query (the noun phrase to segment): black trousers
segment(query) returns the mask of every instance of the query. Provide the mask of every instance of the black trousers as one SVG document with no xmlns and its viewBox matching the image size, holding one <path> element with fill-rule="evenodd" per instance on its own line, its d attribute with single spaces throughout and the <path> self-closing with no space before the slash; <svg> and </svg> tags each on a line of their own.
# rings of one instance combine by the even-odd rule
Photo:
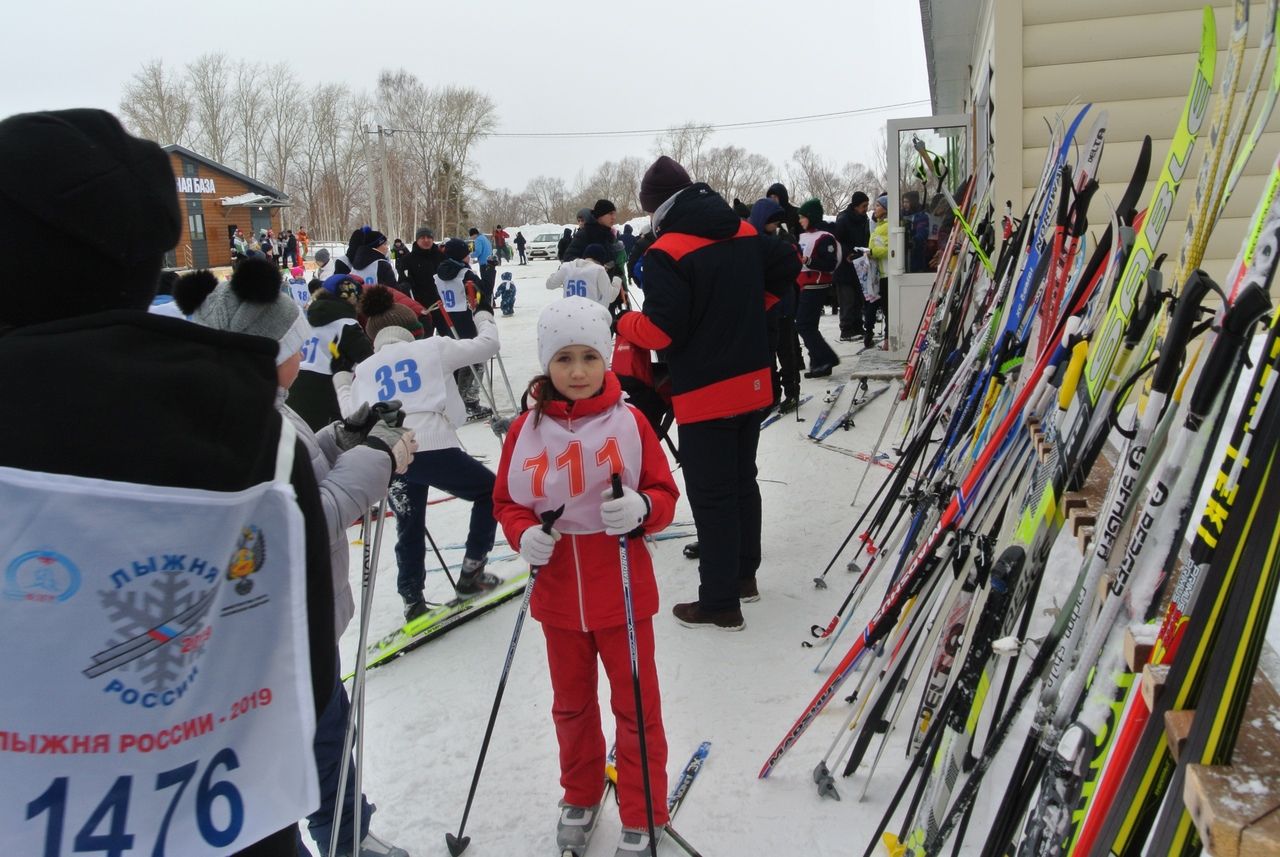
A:
<svg viewBox="0 0 1280 857">
<path fill-rule="evenodd" d="M 840 336 L 844 338 L 861 336 L 863 331 L 864 301 L 861 286 L 855 275 L 851 281 L 836 280 L 835 287 L 838 296 L 840 315 Z"/>
<path fill-rule="evenodd" d="M 699 604 L 706 611 L 736 609 L 739 605 L 739 581 L 755 577 L 761 561 L 761 498 L 757 481 L 756 456 L 760 431 L 760 414 L 755 411 L 729 418 L 679 425 L 679 436 L 686 491 L 693 514 L 699 541 Z"/>
</svg>

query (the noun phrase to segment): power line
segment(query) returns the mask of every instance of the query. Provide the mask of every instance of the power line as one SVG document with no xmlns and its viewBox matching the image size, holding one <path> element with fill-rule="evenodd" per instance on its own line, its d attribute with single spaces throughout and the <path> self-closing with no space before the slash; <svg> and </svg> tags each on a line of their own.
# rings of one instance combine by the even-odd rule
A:
<svg viewBox="0 0 1280 857">
<path fill-rule="evenodd" d="M 818 121 L 825 121 L 858 115 L 882 112 L 929 102 L 928 98 L 849 110 L 799 116 L 740 122 L 713 124 L 702 126 L 710 130 L 741 129 L 772 127 Z M 643 136 L 665 133 L 672 128 L 660 128 L 608 131 L 565 131 L 531 132 L 495 131 L 483 136 L 498 138 L 542 139 L 612 138 Z M 447 133 L 443 131 L 419 129 L 383 128 L 383 132 L 431 135 Z"/>
</svg>

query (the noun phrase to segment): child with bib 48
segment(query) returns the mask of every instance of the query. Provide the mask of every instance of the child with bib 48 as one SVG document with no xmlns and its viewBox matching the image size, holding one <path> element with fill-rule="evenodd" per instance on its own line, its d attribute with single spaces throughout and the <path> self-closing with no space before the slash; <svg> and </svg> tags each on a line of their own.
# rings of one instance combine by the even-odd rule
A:
<svg viewBox="0 0 1280 857">
<path fill-rule="evenodd" d="M 597 695 L 597 660 L 604 662 L 616 724 L 618 787 L 623 833 L 616 853 L 622 857 L 648 852 L 647 821 L 621 576 L 619 535 L 627 535 L 646 740 L 655 830 L 666 824 L 667 754 L 654 655 L 653 617 L 659 604 L 651 557 L 641 535 L 659 532 L 672 522 L 678 491 L 659 441 L 644 416 L 623 401 L 618 379 L 605 366 L 611 343 L 610 317 L 602 305 L 586 298 L 569 296 L 546 307 L 538 321 L 538 355 L 545 374 L 533 379 L 526 394 L 533 406 L 515 419 L 504 444 L 494 492 L 494 512 L 510 543 L 538 573 L 530 612 L 544 627 L 553 695 L 552 715 L 557 733 L 563 795 L 557 845 L 580 854 L 595 826 L 603 795 L 606 750 Z M 563 506 L 564 512 L 549 535 L 541 531 L 539 514 Z M 612 474 L 620 473 L 624 496 L 614 499 L 610 484 Z"/>
</svg>

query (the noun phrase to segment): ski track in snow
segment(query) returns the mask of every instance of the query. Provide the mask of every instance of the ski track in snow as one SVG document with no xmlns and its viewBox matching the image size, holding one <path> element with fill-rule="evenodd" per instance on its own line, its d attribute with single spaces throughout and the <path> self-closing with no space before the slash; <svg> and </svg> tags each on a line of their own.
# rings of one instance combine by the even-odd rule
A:
<svg viewBox="0 0 1280 857">
<path fill-rule="evenodd" d="M 832 378 L 801 381 L 813 401 L 801 408 L 802 424 L 789 414 L 762 433 L 757 464 L 764 507 L 763 562 L 758 579 L 763 600 L 743 606 L 747 629 L 736 634 L 681 628 L 670 614 L 672 604 L 697 597 L 697 564 L 682 557 L 683 539 L 653 544 L 661 602 L 655 625 L 664 717 L 669 748 L 668 773 L 672 779 L 702 740 L 713 741 L 708 759 L 676 821 L 676 828 L 707 857 L 726 854 L 860 855 L 907 766 L 904 728 L 894 733 L 862 803 L 865 774 L 836 780 L 842 801 L 818 798 L 810 774 L 850 710 L 842 700 L 857 685 L 855 675 L 766 781 L 755 778 L 759 767 L 822 682 L 812 669 L 825 650 L 801 648 L 812 624 L 826 625 L 854 578 L 844 570 L 852 545 L 828 575 L 830 590 L 816 590 L 810 580 L 820 572 L 888 471 L 874 467 L 856 508 L 848 504 L 865 464 L 853 459 L 834 459 L 806 439 L 823 395 L 851 370 L 847 359 Z M 416 856 L 446 854 L 444 835 L 456 831 L 520 600 L 515 600 L 368 674 L 364 779 L 365 794 L 377 807 L 372 830 Z M 561 794 L 544 642 L 539 622 L 525 624 L 468 826 L 470 857 L 555 854 L 554 833 Z M 516 397 L 536 371 L 537 313 L 558 296 L 543 285 L 556 263 L 532 262 L 527 266 L 506 264 L 518 287 L 514 317 L 497 317 L 503 355 Z M 369 636 L 376 638 L 400 623 L 401 604 L 395 591 L 394 520 L 386 521 Z M 1080 555 L 1069 535 L 1054 546 L 1039 607 L 1062 601 L 1076 574 Z M 892 403 L 886 394 L 860 412 L 854 429 L 833 434 L 827 444 L 869 453 Z M 1008 751 L 988 775 L 964 854 L 978 853 L 982 824 L 1002 795 L 1011 762 Z M 427 523 L 438 544 L 465 538 L 469 506 L 458 502 L 429 506 Z M 460 430 L 466 448 L 496 468 L 501 444 L 484 423 Z M 589 854 L 612 855 L 620 827 L 616 809 L 606 808 Z M 837 318 L 826 313 L 820 322 L 823 333 L 842 358 L 853 358 L 860 346 L 838 342 Z M 876 608 L 881 582 L 837 645 L 843 652 Z M 427 599 L 442 601 L 451 595 L 429 550 Z M 345 670 L 353 666 L 358 631 L 354 620 L 340 641 Z M 1015 753 L 1029 724 L 1030 706 L 1005 749 Z M 603 671 L 599 687 L 607 737 L 613 732 Z M 359 592 L 362 548 L 352 544 L 352 585 Z M 1039 609 L 1030 636 L 1041 637 L 1052 620 Z M 512 410 L 499 373 L 494 390 L 501 411 Z M 518 572 L 518 559 L 490 566 L 504 577 Z M 686 498 L 682 497 L 675 518 L 692 519 Z M 446 551 L 446 561 L 460 564 L 460 551 Z M 660 853 L 680 853 L 673 843 L 664 843 Z"/>
</svg>

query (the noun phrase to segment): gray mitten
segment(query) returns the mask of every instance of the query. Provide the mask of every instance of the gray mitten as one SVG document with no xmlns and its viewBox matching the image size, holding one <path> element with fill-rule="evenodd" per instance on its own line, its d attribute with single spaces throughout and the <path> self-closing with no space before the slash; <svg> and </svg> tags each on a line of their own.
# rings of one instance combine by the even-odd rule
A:
<svg viewBox="0 0 1280 857">
<path fill-rule="evenodd" d="M 365 442 L 368 446 L 385 451 L 392 458 L 393 472 L 402 474 L 406 471 L 417 448 L 416 440 L 412 429 L 390 426 L 378 420 L 372 427 Z"/>
</svg>

